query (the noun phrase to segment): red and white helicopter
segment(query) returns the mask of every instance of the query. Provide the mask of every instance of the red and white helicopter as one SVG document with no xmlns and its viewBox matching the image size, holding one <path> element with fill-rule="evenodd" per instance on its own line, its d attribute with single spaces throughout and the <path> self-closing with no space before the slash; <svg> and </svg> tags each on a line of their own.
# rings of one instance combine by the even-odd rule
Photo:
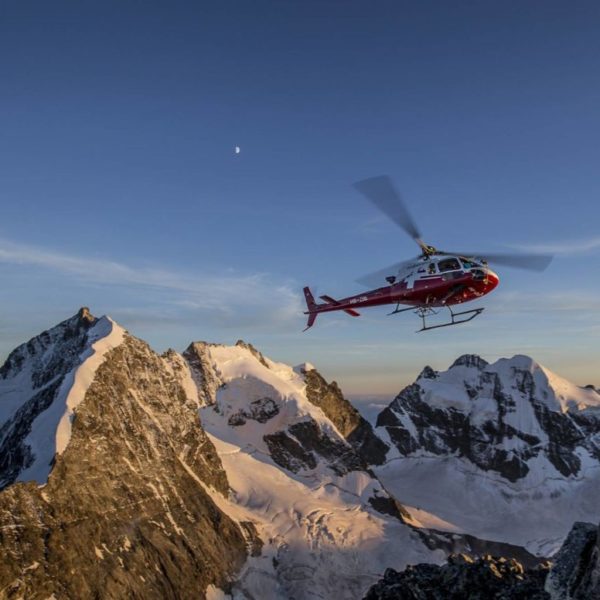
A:
<svg viewBox="0 0 600 600">
<path fill-rule="evenodd" d="M 304 287 L 308 319 L 306 330 L 312 327 L 318 314 L 327 312 L 342 311 L 354 317 L 360 316 L 356 309 L 389 304 L 397 305 L 390 315 L 412 310 L 422 319 L 422 331 L 468 322 L 480 314 L 485 309 L 477 308 L 456 312 L 451 307 L 477 299 L 491 292 L 499 283 L 499 276 L 488 267 L 488 262 L 506 266 L 541 271 L 550 264 L 553 256 L 541 254 L 484 254 L 469 252 L 445 252 L 424 243 L 416 225 L 389 177 L 384 175 L 370 178 L 355 183 L 354 187 L 408 234 L 421 247 L 421 254 L 411 260 L 400 262 L 360 278 L 358 282 L 369 287 L 380 286 L 385 281 L 386 285 L 363 293 L 338 300 L 326 295 L 319 296 L 325 303 L 317 304 L 309 288 Z M 440 324 L 428 325 L 426 319 L 444 307 L 450 311 L 450 321 Z"/>
</svg>

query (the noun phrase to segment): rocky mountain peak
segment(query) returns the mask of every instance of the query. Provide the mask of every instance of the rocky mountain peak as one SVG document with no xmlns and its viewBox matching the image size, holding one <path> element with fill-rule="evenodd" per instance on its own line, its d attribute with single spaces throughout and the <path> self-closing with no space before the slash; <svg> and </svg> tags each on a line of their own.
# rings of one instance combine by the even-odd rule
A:
<svg viewBox="0 0 600 600">
<path fill-rule="evenodd" d="M 489 364 L 476 355 L 463 355 L 446 372 L 435 372 L 426 367 L 415 383 L 404 389 L 378 417 L 377 425 L 386 427 L 388 434 L 403 456 L 424 451 L 440 455 L 458 453 L 484 470 L 493 469 L 512 482 L 524 477 L 530 472 L 529 462 L 541 456 L 546 458 L 557 471 L 564 476 L 578 475 L 582 464 L 581 450 L 585 449 L 595 460 L 600 460 L 600 451 L 586 435 L 597 430 L 598 420 L 595 412 L 585 410 L 600 404 L 593 391 L 582 389 L 557 376 L 528 357 L 519 355 Z M 467 373 L 457 370 L 457 366 L 475 366 L 476 372 Z M 578 412 L 577 416 L 563 417 L 570 410 Z"/>
<path fill-rule="evenodd" d="M 344 460 L 350 461 L 346 467 L 336 465 L 335 469 L 354 468 L 363 460 L 365 464 L 382 464 L 389 447 L 373 433 L 371 426 L 343 395 L 336 382 L 327 383 L 314 366 L 308 363 L 295 368 L 268 360 L 251 344 L 240 340 L 232 347 L 194 343 L 183 353 L 190 366 L 193 379 L 209 399 L 204 405 L 213 405 L 232 427 L 243 427 L 250 423 L 263 426 L 262 440 L 256 442 L 260 448 L 265 441 L 272 451 L 276 448 L 275 459 L 296 470 L 303 465 L 316 466 L 317 461 L 311 457 L 314 452 L 323 457 L 346 456 Z M 359 457 L 351 456 L 350 447 L 357 453 Z M 337 436 L 351 446 L 346 448 Z M 288 431 L 293 431 L 293 439 L 289 438 Z M 324 416 L 328 421 L 322 423 Z M 297 447 L 298 441 L 303 448 Z"/>
<path fill-rule="evenodd" d="M 199 392 L 199 401 L 201 405 L 217 405 L 217 391 L 225 383 L 219 366 L 220 360 L 232 360 L 240 364 L 249 359 L 254 360 L 264 368 L 269 369 L 269 364 L 261 352 L 256 349 L 253 345 L 242 340 L 238 340 L 234 346 L 199 341 L 191 343 L 182 354 L 184 358 L 190 366 L 192 378 Z"/>
<path fill-rule="evenodd" d="M 438 372 L 428 365 L 426 365 L 421 372 L 417 378 L 417 380 L 424 379 L 436 379 L 438 375 Z"/>
<path fill-rule="evenodd" d="M 81 307 L 78 312 L 77 316 L 80 321 L 86 321 L 90 323 L 95 323 L 97 319 L 91 314 L 89 308 L 87 307 Z"/>
<path fill-rule="evenodd" d="M 190 368 L 190 373 L 197 390 L 197 397 L 198 401 L 201 406 L 215 404 L 217 391 L 221 384 L 220 378 L 210 357 L 210 348 L 216 345 L 200 341 L 191 343 L 182 354 Z"/>
<path fill-rule="evenodd" d="M 437 515 L 454 524 L 460 523 L 462 530 L 484 538 L 520 543 L 539 553 L 538 543 L 554 550 L 572 523 L 574 507 L 583 518 L 595 521 L 600 515 L 600 509 L 588 501 L 600 493 L 600 478 L 596 475 L 600 462 L 600 399 L 594 390 L 582 388 L 559 376 L 527 356 L 518 355 L 487 364 L 476 355 L 460 356 L 449 370 L 438 372 L 425 368 L 415 383 L 406 387 L 377 417 L 375 433 L 394 445 L 379 476 L 388 489 L 403 503 Z M 554 541 L 535 539 L 536 532 L 543 528 L 544 510 L 553 515 L 551 528 L 555 533 Z M 470 508 L 458 514 L 448 508 L 442 499 L 453 496 L 460 505 L 467 504 Z"/>
<path fill-rule="evenodd" d="M 97 323 L 98 319 L 92 316 L 84 306 L 76 314 L 48 330 L 37 335 L 11 352 L 0 369 L 0 379 L 5 379 L 18 373 L 28 360 L 34 359 L 39 365 L 42 360 L 48 362 L 56 361 L 61 362 L 61 354 L 64 363 L 70 359 L 64 353 L 70 354 L 74 347 L 79 347 L 85 343 L 85 333 Z"/>
<path fill-rule="evenodd" d="M 450 368 L 459 367 L 457 366 L 473 367 L 477 369 L 482 370 L 487 367 L 489 363 L 479 356 L 475 354 L 465 354 L 457 358 L 453 363 Z"/>
</svg>

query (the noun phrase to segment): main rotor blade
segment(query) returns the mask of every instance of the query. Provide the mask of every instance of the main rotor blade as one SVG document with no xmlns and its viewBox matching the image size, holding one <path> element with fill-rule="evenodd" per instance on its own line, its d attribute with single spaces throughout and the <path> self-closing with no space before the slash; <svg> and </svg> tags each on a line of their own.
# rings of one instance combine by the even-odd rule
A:
<svg viewBox="0 0 600 600">
<path fill-rule="evenodd" d="M 355 189 L 369 200 L 387 216 L 398 225 L 421 246 L 423 246 L 420 233 L 412 217 L 408 211 L 400 195 L 387 175 L 383 175 L 365 179 L 352 184 Z"/>
<path fill-rule="evenodd" d="M 553 255 L 541 254 L 530 254 L 520 253 L 506 254 L 470 253 L 437 251 L 436 254 L 441 255 L 450 255 L 468 258 L 483 259 L 488 262 L 509 267 L 537 271 L 542 271 L 546 269 L 553 259 Z"/>
<path fill-rule="evenodd" d="M 400 269 L 416 261 L 419 257 L 414 258 L 416 259 L 395 263 L 382 269 L 372 272 L 361 277 L 356 280 L 356 282 L 366 287 L 373 288 L 378 288 L 387 285 L 386 277 L 393 276 L 397 276 Z"/>
</svg>

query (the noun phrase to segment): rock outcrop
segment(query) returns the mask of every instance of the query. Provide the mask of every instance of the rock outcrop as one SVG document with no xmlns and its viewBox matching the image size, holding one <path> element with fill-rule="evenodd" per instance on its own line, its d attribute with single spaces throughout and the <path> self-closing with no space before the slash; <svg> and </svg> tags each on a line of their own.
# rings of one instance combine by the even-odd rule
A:
<svg viewBox="0 0 600 600">
<path fill-rule="evenodd" d="M 558 553 L 550 561 L 527 569 L 518 560 L 487 555 L 477 559 L 462 555 L 451 555 L 445 565 L 417 564 L 400 573 L 388 568 L 382 580 L 372 587 L 366 595 L 365 600 L 588 600 L 600 599 L 600 554 L 599 527 L 588 523 L 576 523 L 567 537 Z"/>
<path fill-rule="evenodd" d="M 545 589 L 552 600 L 587 600 L 600 598 L 600 527 L 587 523 L 578 522 L 574 526 L 560 550 L 553 558 L 554 564 L 546 580 Z"/>
<path fill-rule="evenodd" d="M 306 380 L 306 394 L 309 401 L 320 408 L 357 452 L 366 464 L 379 465 L 383 463 L 389 448 L 373 431 L 372 427 L 343 395 L 338 385 L 334 382 L 328 384 L 315 368 L 303 372 Z"/>
<path fill-rule="evenodd" d="M 486 556 L 475 560 L 465 555 L 452 555 L 444 566 L 422 564 L 411 567 L 400 573 L 390 569 L 386 570 L 383 579 L 369 590 L 364 600 L 528 600 L 550 600 L 550 596 L 543 590 L 543 585 L 548 569 L 547 565 L 527 570 L 516 560 Z"/>
</svg>

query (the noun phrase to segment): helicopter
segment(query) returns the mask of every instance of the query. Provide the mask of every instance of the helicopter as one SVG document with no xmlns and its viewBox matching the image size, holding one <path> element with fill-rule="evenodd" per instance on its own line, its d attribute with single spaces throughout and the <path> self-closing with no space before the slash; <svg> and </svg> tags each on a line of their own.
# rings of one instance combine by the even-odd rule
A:
<svg viewBox="0 0 600 600">
<path fill-rule="evenodd" d="M 499 275 L 489 268 L 488 263 L 536 271 L 542 271 L 548 267 L 554 256 L 545 254 L 483 254 L 475 252 L 451 252 L 443 251 L 425 243 L 415 222 L 389 176 L 382 175 L 355 182 L 353 187 L 411 237 L 420 247 L 421 253 L 412 259 L 396 263 L 358 279 L 358 283 L 373 288 L 366 292 L 337 300 L 327 295 L 319 296 L 323 303 L 316 302 L 308 286 L 303 289 L 307 306 L 308 321 L 304 332 L 313 326 L 318 315 L 327 312 L 342 311 L 353 317 L 360 317 L 359 309 L 383 305 L 396 305 L 390 316 L 412 310 L 421 320 L 420 332 L 469 322 L 482 313 L 484 308 L 480 307 L 464 310 L 457 309 L 460 305 L 478 299 L 494 290 L 499 285 Z M 449 320 L 443 323 L 431 325 L 426 320 L 445 308 L 450 312 Z"/>
</svg>

